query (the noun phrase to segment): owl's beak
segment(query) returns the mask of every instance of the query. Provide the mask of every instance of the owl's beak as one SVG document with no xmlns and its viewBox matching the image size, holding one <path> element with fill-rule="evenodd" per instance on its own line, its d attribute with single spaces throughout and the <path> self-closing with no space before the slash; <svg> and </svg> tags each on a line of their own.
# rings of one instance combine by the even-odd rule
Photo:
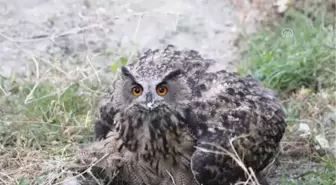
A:
<svg viewBox="0 0 336 185">
<path fill-rule="evenodd" d="M 154 103 L 150 102 L 146 104 L 148 109 L 151 110 L 154 108 Z"/>
<path fill-rule="evenodd" d="M 154 101 L 153 97 L 151 93 L 147 93 L 146 96 L 146 105 L 149 110 L 152 110 L 154 107 Z"/>
</svg>

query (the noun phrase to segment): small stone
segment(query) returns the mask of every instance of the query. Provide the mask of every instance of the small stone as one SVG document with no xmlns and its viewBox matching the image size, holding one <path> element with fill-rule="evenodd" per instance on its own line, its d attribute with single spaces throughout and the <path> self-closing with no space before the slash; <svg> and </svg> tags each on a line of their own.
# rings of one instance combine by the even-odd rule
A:
<svg viewBox="0 0 336 185">
<path fill-rule="evenodd" d="M 299 136 L 299 137 L 306 138 L 310 136 L 311 134 L 311 130 L 308 124 L 306 123 L 301 123 L 297 125 L 294 125 L 293 128 L 293 132 Z"/>
<path fill-rule="evenodd" d="M 321 149 L 325 150 L 330 148 L 329 142 L 328 141 L 324 135 L 320 134 L 316 136 L 315 137 L 315 141 L 317 142 L 318 146 L 316 146 L 317 149 Z"/>
<path fill-rule="evenodd" d="M 332 145 L 330 149 L 330 153 L 335 157 L 336 157 L 336 139 L 334 139 L 331 141 L 331 145 Z"/>
<path fill-rule="evenodd" d="M 289 0 L 278 0 L 278 2 L 277 0 L 275 4 L 277 7 L 277 9 L 278 13 L 282 13 L 286 11 L 288 8 Z"/>
</svg>

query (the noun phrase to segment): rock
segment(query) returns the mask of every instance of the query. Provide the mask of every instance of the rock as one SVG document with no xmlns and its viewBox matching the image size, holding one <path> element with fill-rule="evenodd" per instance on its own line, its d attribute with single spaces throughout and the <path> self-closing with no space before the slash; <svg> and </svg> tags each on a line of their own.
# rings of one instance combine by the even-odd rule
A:
<svg viewBox="0 0 336 185">
<path fill-rule="evenodd" d="M 275 5 L 277 8 L 277 12 L 280 13 L 284 13 L 287 9 L 290 2 L 288 1 L 290 0 L 277 0 L 275 4 Z"/>
<path fill-rule="evenodd" d="M 307 138 L 311 135 L 311 130 L 309 125 L 306 123 L 299 123 L 301 124 L 294 125 L 292 128 L 294 134 L 300 136 L 298 137 Z"/>
<path fill-rule="evenodd" d="M 317 144 L 316 149 L 319 150 L 328 150 L 330 147 L 329 143 L 325 136 L 322 134 L 318 134 L 320 135 L 315 136 L 315 138 L 314 138 Z"/>
<path fill-rule="evenodd" d="M 330 153 L 334 156 L 332 157 L 336 157 L 336 139 L 333 139 L 331 143 L 332 144 L 331 146 Z"/>
</svg>

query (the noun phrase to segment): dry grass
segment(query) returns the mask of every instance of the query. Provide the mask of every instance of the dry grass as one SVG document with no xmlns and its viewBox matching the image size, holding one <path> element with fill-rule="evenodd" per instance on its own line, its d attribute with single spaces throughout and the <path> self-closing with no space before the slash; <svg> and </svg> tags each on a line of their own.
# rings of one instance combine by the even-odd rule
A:
<svg viewBox="0 0 336 185">
<path fill-rule="evenodd" d="M 59 7 L 44 7 L 52 10 L 48 16 L 56 16 L 52 17 L 40 17 L 43 25 L 38 25 L 32 20 L 26 30 L 19 30 L 26 27 L 18 24 L 18 29 L 11 28 L 16 23 L 6 22 L 8 29 L 1 29 L 0 39 L 4 39 L 10 48 L 19 51 L 23 56 L 27 57 L 30 68 L 30 75 L 26 78 L 17 77 L 15 73 L 10 77 L 0 77 L 0 182 L 6 184 L 17 184 L 21 185 L 32 184 L 44 184 L 60 182 L 70 173 L 65 167 L 74 160 L 75 146 L 92 141 L 92 118 L 97 107 L 97 101 L 107 92 L 101 84 L 110 84 L 113 74 L 109 73 L 106 75 L 106 69 L 98 69 L 90 60 L 95 55 L 114 55 L 110 58 L 113 72 L 116 67 L 113 62 L 124 63 L 125 59 L 135 57 L 135 49 L 115 47 L 121 50 L 111 52 L 107 51 L 100 53 L 72 53 L 70 57 L 46 59 L 42 57 L 35 51 L 26 49 L 40 41 L 50 41 L 52 46 L 56 45 L 58 41 L 74 36 L 80 37 L 82 32 L 91 31 L 106 36 L 111 26 L 117 16 L 113 14 L 125 15 L 125 19 L 129 19 L 133 16 L 138 18 L 131 40 L 141 37 L 140 33 L 144 15 L 155 13 L 157 15 L 168 14 L 178 18 L 170 34 L 176 34 L 180 21 L 179 13 L 161 9 L 153 11 L 124 14 L 119 12 L 131 10 L 125 8 L 127 3 L 122 2 L 116 11 L 102 12 L 106 9 L 98 9 L 97 4 L 87 1 L 83 2 L 84 9 L 97 8 L 97 12 L 83 11 L 80 3 L 74 5 L 76 9 L 75 15 L 71 13 L 69 17 L 55 15 L 64 13 L 51 9 Z M 111 4 L 116 2 L 102 1 L 103 7 L 114 8 Z M 10 36 L 17 36 L 15 32 L 20 32 L 20 36 L 29 38 L 14 38 Z M 38 35 L 40 30 L 47 30 L 46 35 Z M 69 18 L 63 22 L 56 18 Z M 75 17 L 78 13 L 80 17 L 80 23 Z M 133 29 L 133 26 L 121 29 Z M 65 24 L 63 27 L 56 24 Z M 12 11 L 10 5 L 8 12 Z M 62 51 L 56 54 L 62 55 Z M 101 45 L 96 41 L 94 44 Z M 102 39 L 112 40 L 103 37 Z M 37 47 L 42 46 L 37 43 Z M 32 34 L 28 32 L 37 32 Z"/>
<path fill-rule="evenodd" d="M 18 78 L 13 74 L 11 78 L 0 77 L 0 108 L 0 181 L 5 184 L 51 184 L 59 181 L 68 175 L 69 171 L 66 169 L 66 165 L 74 159 L 74 150 L 80 143 L 86 143 L 92 139 L 92 117 L 97 109 L 97 103 L 101 96 L 105 95 L 105 90 L 101 91 L 101 83 L 99 73 L 90 61 L 90 55 L 87 55 L 84 59 L 83 65 L 74 67 L 70 65 L 62 65 L 58 64 L 53 61 L 46 61 L 35 56 L 31 56 L 31 60 L 34 67 L 33 72 L 36 76 L 28 79 Z"/>
<path fill-rule="evenodd" d="M 312 6 L 308 8 L 300 8 L 300 11 L 293 9 L 284 14 L 284 19 L 270 30 L 266 30 L 248 38 L 248 46 L 245 61 L 241 63 L 240 70 L 241 74 L 250 74 L 264 83 L 264 85 L 275 90 L 281 98 L 284 109 L 287 115 L 288 127 L 286 134 L 282 142 L 282 149 L 281 158 L 276 162 L 284 170 L 278 173 L 283 174 L 283 179 L 280 181 L 284 184 L 336 184 L 335 174 L 336 170 L 332 167 L 336 164 L 335 158 L 336 118 L 335 112 L 336 108 L 335 79 L 336 81 L 335 40 L 335 29 L 333 23 L 334 20 L 330 20 L 330 12 L 326 12 L 326 4 L 320 4 L 316 7 Z M 305 135 L 299 131 L 302 124 L 307 128 Z"/>
<path fill-rule="evenodd" d="M 74 173 L 67 168 L 73 163 L 76 157 L 75 150 L 77 146 L 92 141 L 92 119 L 97 107 L 98 100 L 105 94 L 106 90 L 102 85 L 114 78 L 112 73 L 105 74 L 106 69 L 98 69 L 91 61 L 93 53 L 85 53 L 73 58 L 68 59 L 61 64 L 59 60 L 47 60 L 38 56 L 32 51 L 22 48 L 19 43 L 23 42 L 28 43 L 34 40 L 17 40 L 0 33 L 0 37 L 9 41 L 19 50 L 25 53 L 29 58 L 31 69 L 33 76 L 26 78 L 20 78 L 13 74 L 10 78 L 0 77 L 0 184 L 10 185 L 14 184 L 19 185 L 38 184 L 36 185 L 61 183 L 68 176 L 80 177 L 90 170 L 95 163 L 89 165 L 81 172 Z M 301 170 L 301 179 L 293 181 L 287 180 L 291 177 L 285 173 L 282 184 L 312 184 L 317 183 L 332 184 L 336 181 L 333 175 L 335 170 L 332 166 L 336 164 L 330 154 L 316 148 L 315 136 L 322 134 L 330 141 L 335 137 L 335 90 L 333 86 L 316 92 L 309 89 L 304 89 L 283 99 L 290 125 L 286 137 L 282 143 L 283 149 L 283 154 L 292 158 L 304 158 L 304 164 L 310 163 L 312 159 L 311 153 L 322 155 L 318 159 L 323 165 L 321 169 L 311 171 L 315 173 L 307 173 Z M 113 72 L 120 63 L 125 63 L 125 59 L 135 56 L 135 51 L 119 51 L 115 53 L 111 62 Z M 312 131 L 312 136 L 302 139 L 293 134 L 295 131 L 292 126 L 302 122 L 308 123 Z M 96 28 L 101 29 L 100 25 L 95 24 L 84 28 L 69 30 L 63 33 L 53 34 L 42 39 L 53 40 L 63 36 L 73 35 L 85 30 Z M 241 184 L 251 183 L 255 185 L 258 184 L 254 173 L 242 163 L 240 158 L 234 153 L 227 153 L 239 163 L 249 178 L 247 182 Z M 246 54 L 260 61 L 261 69 L 269 69 L 264 59 L 271 56 L 273 52 L 263 55 L 259 52 Z M 334 83 L 333 78 L 327 78 L 334 74 L 333 70 L 327 69 L 322 65 L 323 78 L 328 80 L 328 84 Z M 269 47 L 267 40 L 257 40 L 258 44 L 274 50 L 279 49 L 277 42 Z M 287 84 L 287 75 L 279 75 L 272 78 Z M 309 84 L 311 78 L 305 74 L 303 80 L 296 78 L 299 83 Z M 290 174 L 292 166 L 286 167 L 285 163 L 295 163 L 286 159 L 286 161 L 279 161 Z M 142 15 L 138 15 L 139 20 L 133 37 L 136 37 Z M 326 38 L 324 33 L 313 29 L 312 31 L 318 32 L 318 38 Z M 316 54 L 325 53 L 312 50 L 312 57 L 314 62 Z M 277 83 L 269 82 L 277 89 L 283 89 L 286 85 L 277 88 Z M 301 45 L 303 49 L 307 47 L 303 41 L 308 41 L 303 38 Z M 335 55 L 328 55 L 323 59 L 333 59 Z M 315 62 L 306 69 L 311 72 Z M 319 43 L 320 39 L 314 39 L 314 44 Z M 289 40 L 280 42 L 284 46 Z M 294 85 L 298 90 L 303 86 Z M 101 53 L 101 55 L 112 55 L 109 53 Z M 82 62 L 72 65 L 77 60 Z M 290 71 L 296 69 L 286 67 Z M 263 37 L 271 40 L 276 38 Z M 292 52 L 292 56 L 298 57 Z M 112 65 L 115 61 L 118 65 Z M 331 62 L 327 64 L 335 64 Z"/>
<path fill-rule="evenodd" d="M 215 148 L 215 150 L 211 150 L 204 148 L 202 148 L 198 147 L 198 149 L 204 152 L 208 153 L 212 153 L 218 155 L 223 155 L 228 156 L 234 160 L 237 164 L 244 172 L 246 176 L 246 181 L 242 182 L 236 182 L 235 185 L 260 185 L 259 181 L 254 171 L 251 167 L 247 167 L 244 163 L 241 157 L 236 150 L 233 144 L 234 141 L 240 138 L 238 137 L 236 138 L 231 138 L 229 141 L 230 146 L 231 148 L 230 149 L 226 149 L 220 146 L 218 146 L 212 143 L 202 143 L 212 147 L 210 148 Z"/>
</svg>

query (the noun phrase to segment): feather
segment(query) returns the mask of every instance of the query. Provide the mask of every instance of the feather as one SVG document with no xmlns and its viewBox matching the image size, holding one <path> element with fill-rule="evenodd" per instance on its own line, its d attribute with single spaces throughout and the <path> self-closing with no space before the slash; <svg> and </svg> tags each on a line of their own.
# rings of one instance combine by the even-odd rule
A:
<svg viewBox="0 0 336 185">
<path fill-rule="evenodd" d="M 104 138 L 111 132 L 118 134 L 115 143 L 122 143 L 117 153 L 125 159 L 126 163 L 120 170 L 119 177 L 131 184 L 168 185 L 198 184 L 209 185 L 219 185 L 233 183 L 247 179 L 246 174 L 254 174 L 255 179 L 267 184 L 261 177 L 260 173 L 271 161 L 278 149 L 287 125 L 282 108 L 274 93 L 269 89 L 263 87 L 261 83 L 249 76 L 244 77 L 224 70 L 214 72 L 209 69 L 216 61 L 204 58 L 195 50 L 178 50 L 172 44 L 163 49 L 149 50 L 129 65 L 121 68 L 122 75 L 133 81 L 139 81 L 145 90 L 150 91 L 163 81 L 169 81 L 169 91 L 166 95 L 157 99 L 160 103 L 155 110 L 148 111 L 141 108 L 141 98 L 129 98 L 125 101 L 126 94 L 120 85 L 113 91 L 110 100 L 100 110 L 100 116 L 96 122 L 96 134 L 99 139 Z M 118 84 L 128 85 L 122 82 L 126 78 L 118 78 Z M 152 94 L 154 99 L 157 91 L 153 90 Z"/>
</svg>

